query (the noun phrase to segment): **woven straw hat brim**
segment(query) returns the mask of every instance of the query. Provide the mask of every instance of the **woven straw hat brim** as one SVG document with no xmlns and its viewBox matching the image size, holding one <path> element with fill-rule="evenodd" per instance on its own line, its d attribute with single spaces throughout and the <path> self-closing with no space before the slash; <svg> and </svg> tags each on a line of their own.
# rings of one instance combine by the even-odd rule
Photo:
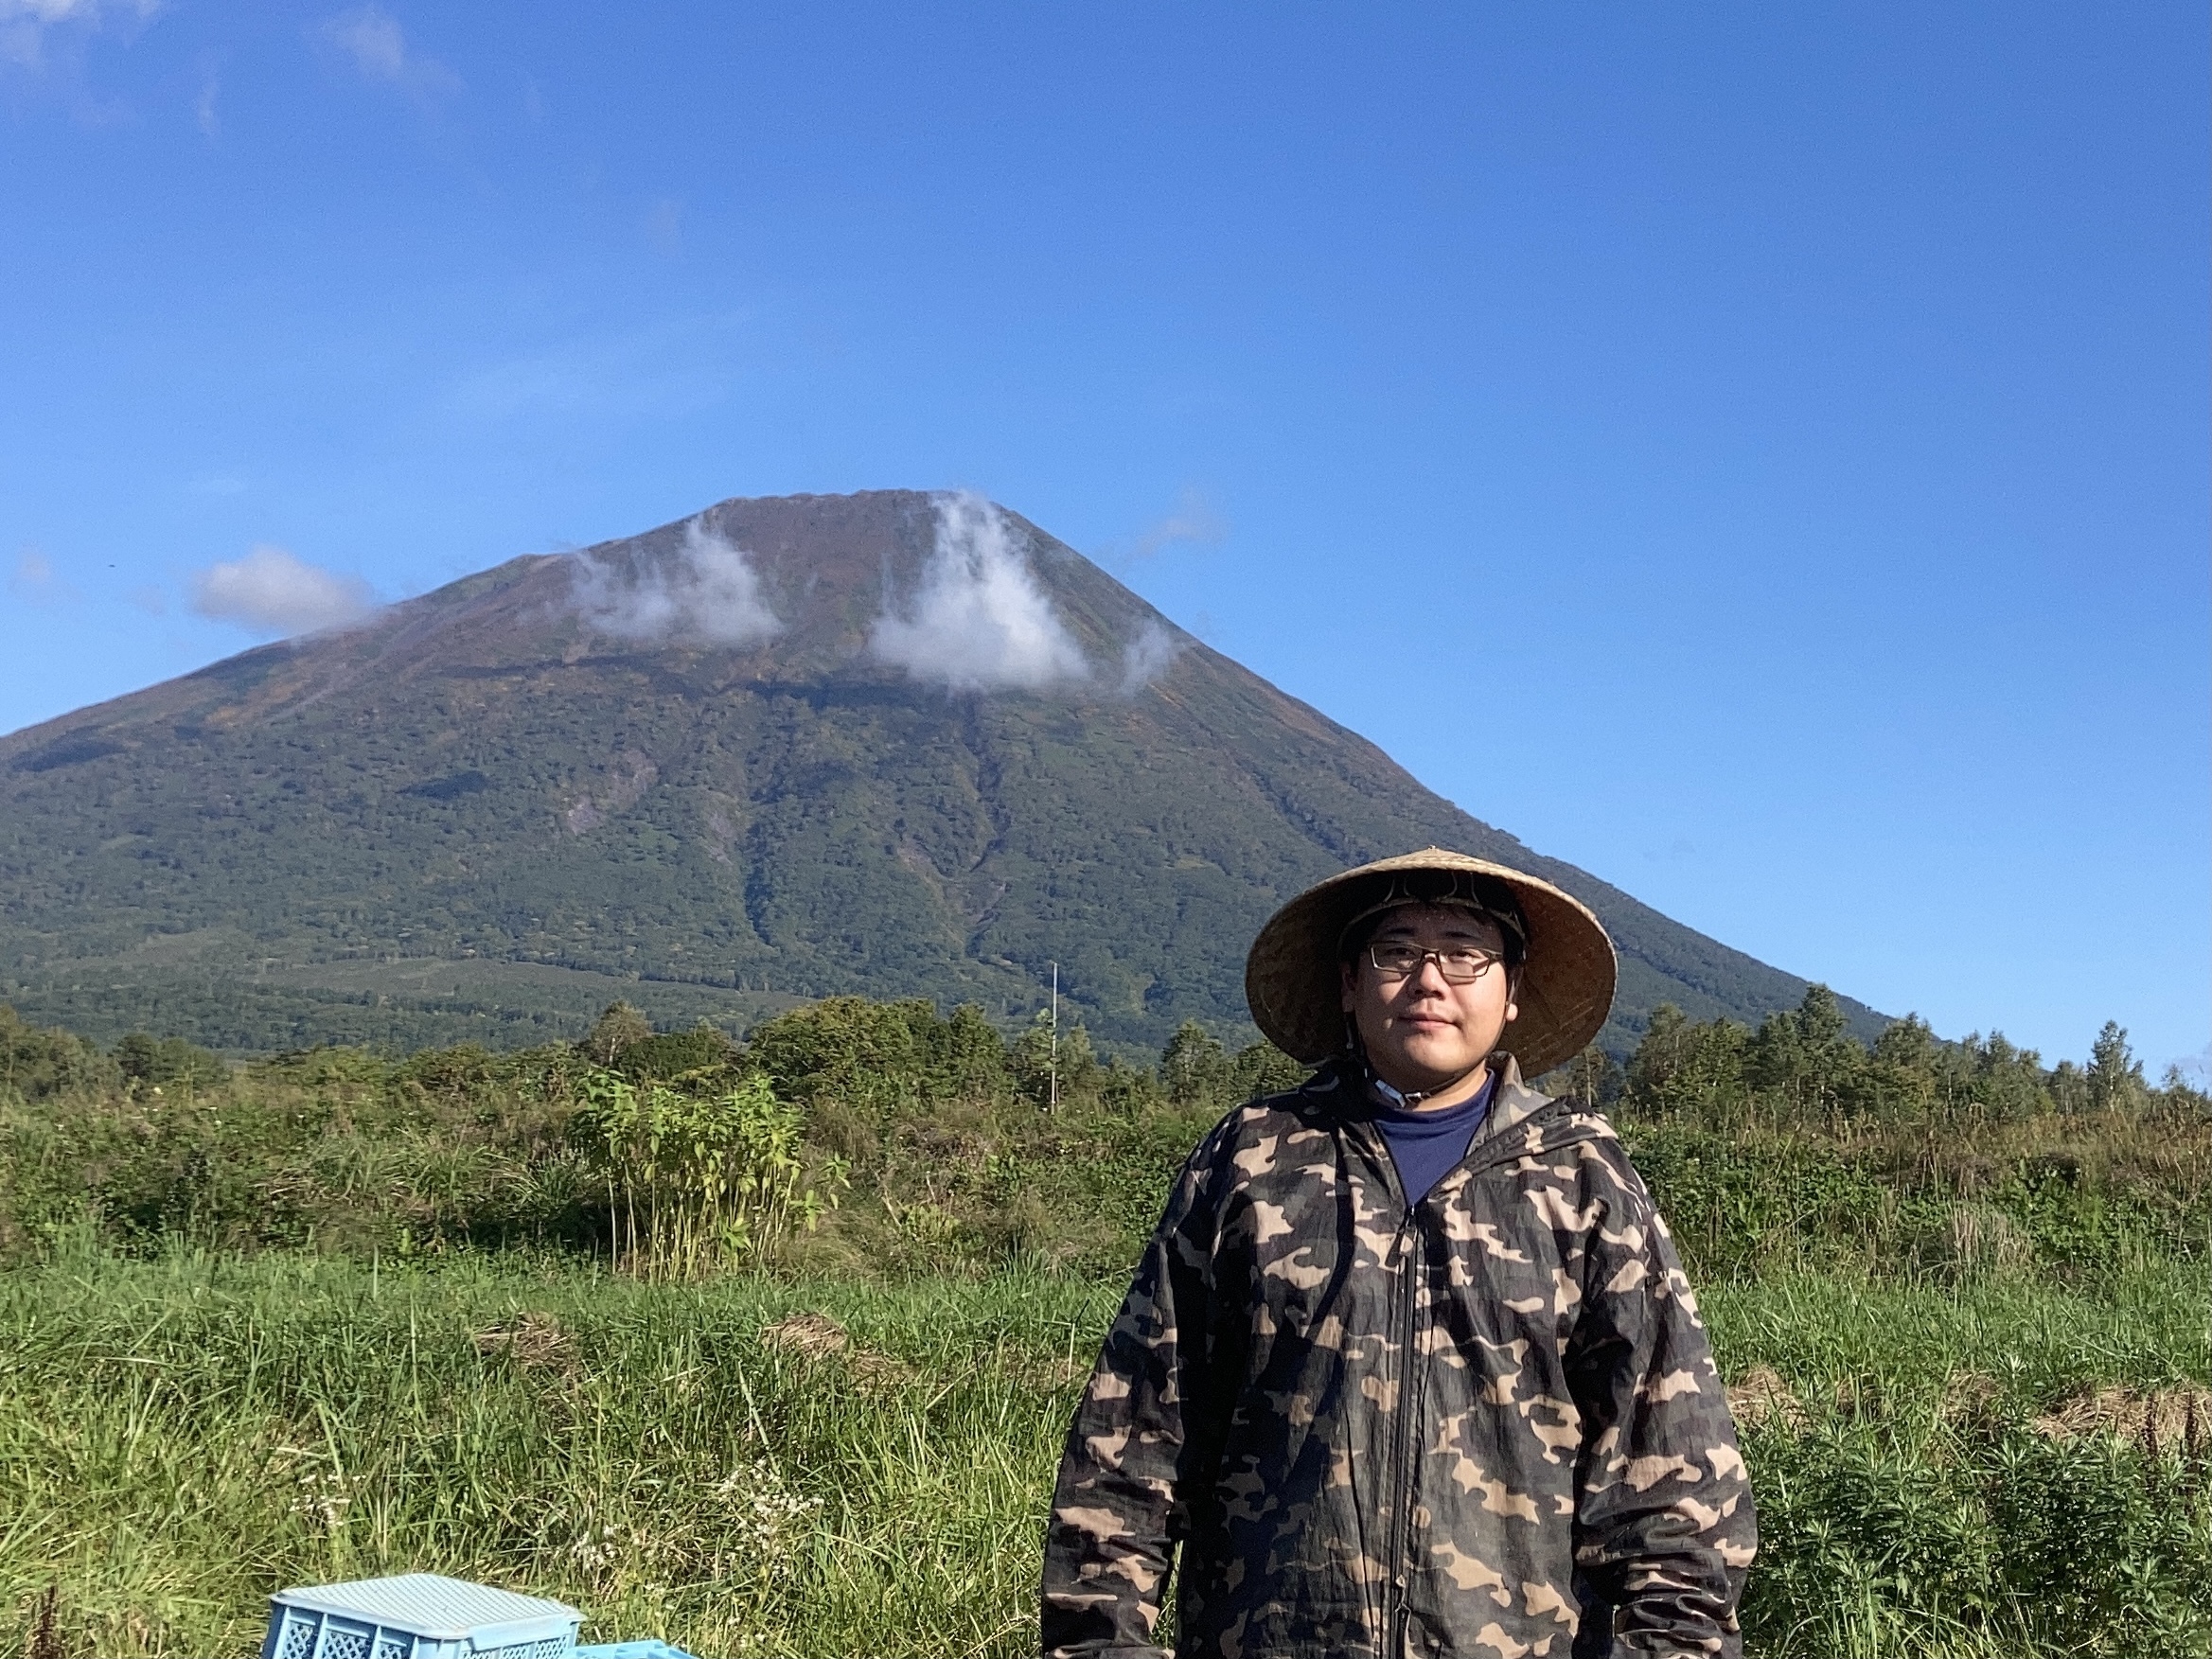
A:
<svg viewBox="0 0 2212 1659">
<path fill-rule="evenodd" d="M 1326 879 L 1283 905 L 1262 928 L 1248 956 L 1246 988 L 1251 1017 L 1270 1042 L 1301 1063 L 1317 1064 L 1343 1050 L 1345 1039 L 1336 948 L 1347 925 L 1378 898 L 1391 876 L 1414 871 L 1465 872 L 1507 886 L 1518 901 L 1528 927 L 1527 954 L 1515 999 L 1519 1011 L 1500 1043 L 1531 1079 L 1579 1054 L 1603 1026 L 1611 1008 L 1619 972 L 1615 949 L 1602 926 L 1587 907 L 1554 886 L 1520 871 L 1444 849 L 1433 848 L 1368 864 Z"/>
</svg>

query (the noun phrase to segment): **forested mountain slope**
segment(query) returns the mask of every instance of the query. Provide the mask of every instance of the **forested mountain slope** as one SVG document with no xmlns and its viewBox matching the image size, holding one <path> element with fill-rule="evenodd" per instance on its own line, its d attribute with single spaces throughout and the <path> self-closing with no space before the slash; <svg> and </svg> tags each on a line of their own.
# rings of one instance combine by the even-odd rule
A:
<svg viewBox="0 0 2212 1659">
<path fill-rule="evenodd" d="M 516 1042 L 574 1030 L 617 995 L 664 1018 L 740 1024 L 799 997 L 841 992 L 978 1001 L 999 1018 L 1035 1009 L 1056 961 L 1065 995 L 1100 1040 L 1154 1050 L 1184 1017 L 1240 1027 L 1242 951 L 1268 910 L 1313 879 L 1360 860 L 1433 842 L 1524 865 L 1579 893 L 1601 914 L 1623 951 L 1621 1000 L 1606 1044 L 1624 1050 L 1655 1004 L 1749 1020 L 1797 1003 L 1806 982 L 1678 925 L 1592 875 L 1543 856 L 1426 789 L 1377 748 L 1185 634 L 1080 555 L 1017 517 L 968 499 L 894 492 L 728 501 L 682 522 L 573 556 L 524 556 L 382 611 L 353 630 L 265 645 L 188 676 L 0 738 L 0 998 L 97 1032 L 148 1025 L 237 1050 L 331 1039 Z"/>
</svg>

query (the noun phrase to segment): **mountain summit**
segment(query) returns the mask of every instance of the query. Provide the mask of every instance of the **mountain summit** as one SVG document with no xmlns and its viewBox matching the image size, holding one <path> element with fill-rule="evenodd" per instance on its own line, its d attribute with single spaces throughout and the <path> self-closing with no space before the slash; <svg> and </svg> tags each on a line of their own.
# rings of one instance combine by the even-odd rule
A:
<svg viewBox="0 0 2212 1659">
<path fill-rule="evenodd" d="M 1084 557 L 1016 515 L 972 497 L 886 491 L 728 501 L 677 523 L 574 555 L 522 556 L 334 632 L 262 646 L 177 679 L 0 738 L 0 997 L 96 1032 L 153 1025 L 241 1050 L 340 1037 L 514 1040 L 574 1027 L 618 995 L 664 1018 L 743 1020 L 799 997 L 843 992 L 977 1001 L 1009 1018 L 1036 1009 L 1053 974 L 1096 1036 L 1153 1048 L 1184 1017 L 1242 1026 L 1242 952 L 1265 914 L 1314 879 L 1354 863 L 1433 842 L 1531 869 L 1586 900 L 1622 949 L 1621 998 L 1605 1042 L 1623 1048 L 1657 1002 L 1750 1020 L 1799 1000 L 1806 983 L 1704 937 L 1441 800 L 1373 746 L 1187 635 Z"/>
</svg>

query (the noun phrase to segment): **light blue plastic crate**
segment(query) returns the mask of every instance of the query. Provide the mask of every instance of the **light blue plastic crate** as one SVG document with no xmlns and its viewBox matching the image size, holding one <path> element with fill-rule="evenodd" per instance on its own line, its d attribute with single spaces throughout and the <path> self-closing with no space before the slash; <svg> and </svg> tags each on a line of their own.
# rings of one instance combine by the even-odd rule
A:
<svg viewBox="0 0 2212 1659">
<path fill-rule="evenodd" d="M 271 1597 L 271 1616 L 261 1659 L 565 1659 L 575 1651 L 582 1615 L 561 1602 L 429 1574 L 408 1575 L 287 1590 Z"/>
</svg>

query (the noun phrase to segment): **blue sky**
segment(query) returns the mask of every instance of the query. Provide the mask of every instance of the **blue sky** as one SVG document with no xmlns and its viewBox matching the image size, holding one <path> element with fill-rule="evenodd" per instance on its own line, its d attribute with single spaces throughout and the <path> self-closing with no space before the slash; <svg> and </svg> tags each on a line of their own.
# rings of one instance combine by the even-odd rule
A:
<svg viewBox="0 0 2212 1659">
<path fill-rule="evenodd" d="M 979 488 L 1086 550 L 1201 637 L 1370 736 L 1467 808 L 1743 949 L 1953 1034 L 1996 1028 L 2057 1059 L 2119 1018 L 2154 1071 L 2212 1038 L 2212 575 L 2208 575 L 2207 22 L 2202 6 L 782 7 L 0 1 L 0 731 L 154 681 L 254 643 L 250 629 L 194 612 L 211 570 L 265 549 L 390 599 L 513 556 L 632 533 L 731 495 L 894 486 Z"/>
</svg>

